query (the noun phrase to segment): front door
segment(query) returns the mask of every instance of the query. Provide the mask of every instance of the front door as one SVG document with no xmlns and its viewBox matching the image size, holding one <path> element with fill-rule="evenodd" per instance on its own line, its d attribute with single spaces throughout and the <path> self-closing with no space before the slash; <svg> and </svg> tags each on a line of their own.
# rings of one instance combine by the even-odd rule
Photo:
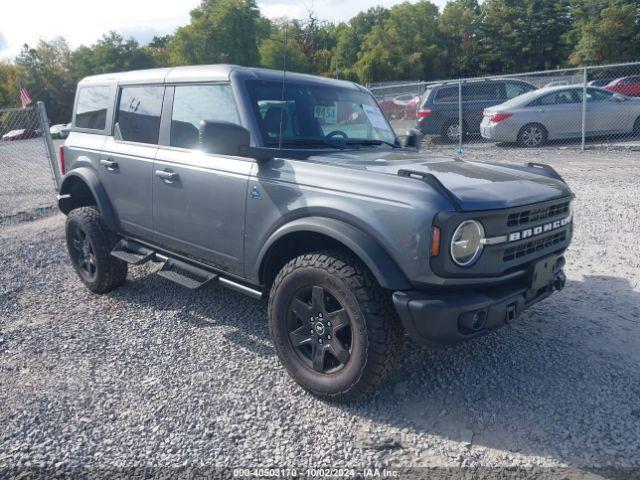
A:
<svg viewBox="0 0 640 480">
<path fill-rule="evenodd" d="M 535 113 L 531 119 L 541 124 L 547 129 L 550 139 L 573 138 L 579 138 L 581 134 L 582 124 L 582 104 L 577 94 L 576 89 L 567 89 L 563 90 L 559 90 L 541 97 L 535 101 L 531 113 Z"/>
<path fill-rule="evenodd" d="M 586 129 L 588 134 L 597 135 L 616 133 L 628 133 L 632 131 L 636 113 L 626 102 L 617 97 L 611 92 L 599 89 L 589 88 L 587 94 Z M 582 98 L 582 92 L 580 92 L 580 98 Z"/>
<path fill-rule="evenodd" d="M 239 123 L 231 87 L 227 84 L 211 84 L 207 85 L 178 85 L 168 91 L 175 90 L 168 112 L 171 122 L 166 122 L 170 130 L 159 148 L 153 168 L 153 221 L 159 244 L 174 252 L 186 255 L 237 275 L 243 275 L 244 222 L 248 180 L 254 162 L 246 158 L 206 154 L 198 150 L 200 125 L 203 120 L 221 120 Z"/>
</svg>

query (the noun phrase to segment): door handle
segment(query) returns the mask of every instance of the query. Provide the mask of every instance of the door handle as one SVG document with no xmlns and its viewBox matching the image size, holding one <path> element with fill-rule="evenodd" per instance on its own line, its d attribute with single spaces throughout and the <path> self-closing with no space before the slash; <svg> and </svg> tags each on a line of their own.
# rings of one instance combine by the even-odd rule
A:
<svg viewBox="0 0 640 480">
<path fill-rule="evenodd" d="M 111 171 L 115 171 L 118 167 L 118 163 L 109 158 L 110 159 L 101 159 L 100 161 L 101 165 L 105 166 L 107 170 Z"/>
<path fill-rule="evenodd" d="M 155 170 L 155 175 L 160 178 L 166 183 L 172 183 L 177 180 L 179 177 L 178 173 L 161 170 Z"/>
</svg>

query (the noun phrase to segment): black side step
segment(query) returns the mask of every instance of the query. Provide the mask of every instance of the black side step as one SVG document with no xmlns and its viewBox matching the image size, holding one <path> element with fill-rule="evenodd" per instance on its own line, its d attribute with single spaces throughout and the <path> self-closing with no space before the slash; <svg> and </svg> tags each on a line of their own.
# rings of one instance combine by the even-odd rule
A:
<svg viewBox="0 0 640 480">
<path fill-rule="evenodd" d="M 130 240 L 122 239 L 116 245 L 111 252 L 111 255 L 127 263 L 134 265 L 139 265 L 148 261 L 152 258 L 156 251 L 150 249 Z"/>
<path fill-rule="evenodd" d="M 158 275 L 169 280 L 179 284 L 190 289 L 197 289 L 207 284 L 217 281 L 219 277 L 218 275 L 203 269 L 194 266 L 184 262 L 170 258 L 163 264 L 162 268 L 158 271 Z"/>
</svg>

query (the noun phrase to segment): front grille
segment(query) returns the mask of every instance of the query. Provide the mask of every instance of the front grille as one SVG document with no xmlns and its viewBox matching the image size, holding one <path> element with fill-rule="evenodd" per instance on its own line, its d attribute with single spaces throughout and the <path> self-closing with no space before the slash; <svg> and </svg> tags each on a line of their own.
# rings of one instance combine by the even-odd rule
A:
<svg viewBox="0 0 640 480">
<path fill-rule="evenodd" d="M 507 226 L 510 227 L 526 225 L 565 214 L 568 214 L 570 202 L 567 201 L 544 207 L 530 209 L 508 215 L 507 222 Z"/>
<path fill-rule="evenodd" d="M 497 277 L 520 270 L 525 270 L 538 259 L 554 254 L 559 254 L 567 247 L 572 235 L 572 223 L 570 222 L 572 197 L 568 196 L 543 202 L 515 207 L 483 211 L 447 212 L 440 212 L 434 222 L 441 230 L 441 243 L 450 246 L 454 230 L 465 220 L 474 219 L 482 223 L 487 238 L 496 238 L 495 242 L 487 242 L 481 255 L 473 265 L 465 268 L 455 264 L 449 252 L 430 258 L 430 264 L 433 272 L 440 277 L 447 278 Z"/>
<path fill-rule="evenodd" d="M 562 231 L 546 237 L 534 240 L 518 246 L 509 248 L 504 251 L 503 257 L 503 261 L 506 262 L 525 257 L 563 242 L 567 239 L 567 230 Z"/>
</svg>

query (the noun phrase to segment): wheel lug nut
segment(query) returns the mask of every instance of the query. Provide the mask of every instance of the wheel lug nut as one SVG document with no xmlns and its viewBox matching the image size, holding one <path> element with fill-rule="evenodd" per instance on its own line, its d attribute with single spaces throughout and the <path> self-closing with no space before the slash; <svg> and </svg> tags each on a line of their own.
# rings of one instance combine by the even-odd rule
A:
<svg viewBox="0 0 640 480">
<path fill-rule="evenodd" d="M 319 338 L 318 341 L 319 343 L 323 343 L 323 342 L 322 338 Z"/>
<path fill-rule="evenodd" d="M 314 335 L 314 331 L 312 328 L 310 331 L 311 335 Z"/>
<path fill-rule="evenodd" d="M 327 323 L 327 326 L 331 327 L 332 325 L 332 324 L 329 320 Z"/>
<path fill-rule="evenodd" d="M 322 312 L 321 314 L 320 312 L 318 315 L 319 318 L 322 318 L 323 316 Z"/>
<path fill-rule="evenodd" d="M 331 340 L 329 339 L 331 339 L 331 335 L 327 335 L 327 339 Z"/>
</svg>

